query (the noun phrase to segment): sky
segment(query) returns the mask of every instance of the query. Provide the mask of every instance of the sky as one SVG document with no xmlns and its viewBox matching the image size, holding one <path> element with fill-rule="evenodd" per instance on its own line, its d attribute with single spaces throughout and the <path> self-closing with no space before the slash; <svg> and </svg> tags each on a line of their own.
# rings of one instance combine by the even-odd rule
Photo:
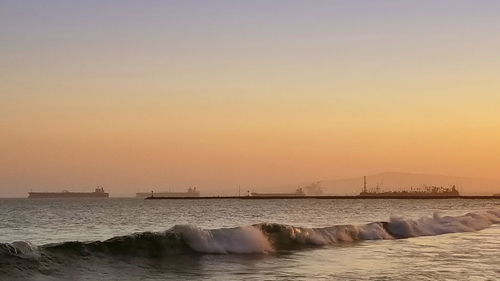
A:
<svg viewBox="0 0 500 281">
<path fill-rule="evenodd" d="M 206 194 L 229 194 L 238 188 L 267 191 L 279 186 L 389 171 L 428 173 L 499 179 L 500 151 L 500 1 L 341 1 L 188 1 L 39 1 L 5 1 L 0 1 L 0 196 L 25 196 L 28 191 L 90 190 L 100 184 L 117 197 L 154 189 L 182 190 L 194 185 Z"/>
</svg>

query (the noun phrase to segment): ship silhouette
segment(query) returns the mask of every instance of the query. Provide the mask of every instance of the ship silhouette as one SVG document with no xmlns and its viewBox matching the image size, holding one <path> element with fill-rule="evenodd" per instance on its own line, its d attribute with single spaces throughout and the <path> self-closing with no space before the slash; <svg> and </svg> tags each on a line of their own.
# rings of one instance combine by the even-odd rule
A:
<svg viewBox="0 0 500 281">
<path fill-rule="evenodd" d="M 379 197 L 383 198 L 392 197 L 420 197 L 424 198 L 441 197 L 447 197 L 451 198 L 456 197 L 460 197 L 460 195 L 454 184 L 450 187 L 434 186 L 425 186 L 422 188 L 412 188 L 409 190 L 400 190 L 382 191 L 378 186 L 374 189 L 368 190 L 367 185 L 366 177 L 365 175 L 363 189 L 358 196 L 361 197 Z"/>
<path fill-rule="evenodd" d="M 109 197 L 109 193 L 105 192 L 103 187 L 98 187 L 93 191 L 95 192 L 73 192 L 65 190 L 61 192 L 29 192 L 29 194 L 28 198 L 107 198 Z"/>
</svg>

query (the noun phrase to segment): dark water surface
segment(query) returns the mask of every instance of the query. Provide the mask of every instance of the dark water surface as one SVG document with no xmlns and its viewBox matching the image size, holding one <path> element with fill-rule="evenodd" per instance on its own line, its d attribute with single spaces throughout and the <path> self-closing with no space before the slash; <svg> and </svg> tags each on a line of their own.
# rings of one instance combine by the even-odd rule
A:
<svg viewBox="0 0 500 281">
<path fill-rule="evenodd" d="M 343 200 L 304 199 L 300 200 L 161 200 L 113 199 L 0 199 L 0 280 L 236 280 L 307 280 L 311 279 L 342 280 L 498 280 L 500 274 L 500 201 L 451 199 L 435 200 Z"/>
</svg>

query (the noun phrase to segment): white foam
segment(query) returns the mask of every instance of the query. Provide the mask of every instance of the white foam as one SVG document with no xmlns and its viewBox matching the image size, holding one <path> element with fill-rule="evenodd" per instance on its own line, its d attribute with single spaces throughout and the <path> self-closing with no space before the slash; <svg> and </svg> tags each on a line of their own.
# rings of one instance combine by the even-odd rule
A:
<svg viewBox="0 0 500 281">
<path fill-rule="evenodd" d="M 189 225 L 182 225 L 174 227 L 173 231 L 181 233 L 187 244 L 194 250 L 198 252 L 205 253 L 225 254 L 230 253 L 246 254 L 255 253 L 268 253 L 274 251 L 274 250 L 264 234 L 258 229 L 252 226 L 233 228 L 205 230 Z"/>
<path fill-rule="evenodd" d="M 477 231 L 488 227 L 495 223 L 500 223 L 500 210 L 492 210 L 484 212 L 470 213 L 465 215 L 453 217 L 451 216 L 442 216 L 436 213 L 431 217 L 423 217 L 416 220 L 408 219 L 401 217 L 391 217 L 387 227 L 390 232 L 399 237 L 408 237 L 427 236 L 451 233 Z"/>
<path fill-rule="evenodd" d="M 1 247 L 2 246 L 0 250 L 5 253 L 14 256 L 16 256 L 24 258 L 29 258 L 36 259 L 40 257 L 40 254 L 37 247 L 28 242 L 24 241 L 13 241 L 15 242 L 7 243 L 1 243 Z"/>
</svg>

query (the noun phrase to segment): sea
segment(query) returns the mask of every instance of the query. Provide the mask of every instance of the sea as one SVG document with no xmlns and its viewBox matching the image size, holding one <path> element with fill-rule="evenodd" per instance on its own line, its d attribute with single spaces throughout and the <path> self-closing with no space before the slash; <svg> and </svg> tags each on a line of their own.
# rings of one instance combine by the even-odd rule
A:
<svg viewBox="0 0 500 281">
<path fill-rule="evenodd" d="M 167 200 L 147 200 L 128 198 L 111 198 L 107 199 L 0 199 L 0 280 L 231 280 L 500 280 L 500 200 L 446 199 L 289 199 L 253 200 L 231 199 Z"/>
</svg>

